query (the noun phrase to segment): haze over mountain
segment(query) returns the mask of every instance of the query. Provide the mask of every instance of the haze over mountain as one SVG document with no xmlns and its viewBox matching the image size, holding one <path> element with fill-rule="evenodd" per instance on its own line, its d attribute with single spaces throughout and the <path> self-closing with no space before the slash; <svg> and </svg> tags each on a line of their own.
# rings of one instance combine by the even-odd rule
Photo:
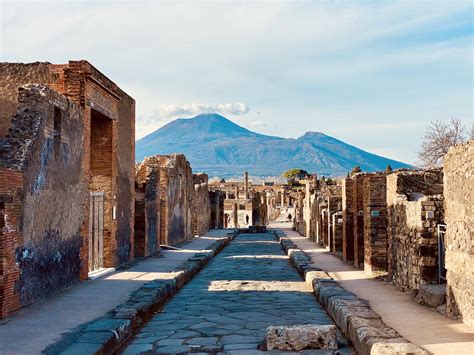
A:
<svg viewBox="0 0 474 355">
<path fill-rule="evenodd" d="M 136 146 L 136 160 L 141 161 L 144 157 L 156 154 L 184 153 L 190 162 L 194 171 L 205 171 L 210 177 L 217 176 L 225 178 L 239 176 L 246 170 L 253 176 L 277 176 L 287 169 L 300 168 L 326 176 L 343 176 L 355 166 L 359 165 L 363 171 L 384 170 L 389 163 L 393 169 L 410 166 L 407 164 L 369 153 L 319 132 L 308 132 L 296 139 L 269 136 L 253 132 L 238 125 L 218 114 L 204 114 L 188 119 L 178 119 L 169 123 L 156 131 L 137 141 Z"/>
</svg>

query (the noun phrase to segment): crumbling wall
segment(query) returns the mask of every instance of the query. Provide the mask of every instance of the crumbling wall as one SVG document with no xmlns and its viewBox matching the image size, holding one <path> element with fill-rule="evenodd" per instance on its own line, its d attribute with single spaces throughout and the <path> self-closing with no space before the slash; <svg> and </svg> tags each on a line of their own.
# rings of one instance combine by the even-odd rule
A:
<svg viewBox="0 0 474 355">
<path fill-rule="evenodd" d="M 474 328 L 474 195 L 474 140 L 452 148 L 444 158 L 444 183 L 446 234 L 445 238 L 446 248 L 447 290 L 447 314 L 451 316 L 461 316 L 466 325 Z"/>
<path fill-rule="evenodd" d="M 398 288 L 416 297 L 423 283 L 438 283 L 438 250 L 437 225 L 443 222 L 444 215 L 443 210 L 442 188 L 443 176 L 442 172 L 438 170 L 414 171 L 402 171 L 394 172 L 387 176 L 388 254 L 388 271 L 391 282 Z"/>
<path fill-rule="evenodd" d="M 20 65 L 13 63 L 0 63 L 0 139 L 4 138 L 8 132 L 12 118 L 17 109 L 18 103 L 18 88 L 23 85 L 31 83 L 38 83 L 47 84 L 50 82 L 49 63 L 35 62 L 37 63 L 24 64 Z"/>
<path fill-rule="evenodd" d="M 135 187 L 135 225 L 134 252 L 135 256 L 140 256 L 145 257 L 160 251 L 160 238 L 159 234 L 160 226 L 160 209 L 161 205 L 160 194 L 160 167 L 158 161 L 153 157 L 149 157 L 144 159 L 142 163 L 138 164 L 136 168 Z"/>
<path fill-rule="evenodd" d="M 224 228 L 224 201 L 225 193 L 221 191 L 217 190 L 212 190 L 214 191 L 210 191 L 210 211 L 211 209 L 210 216 L 210 228 L 215 229 L 219 229 Z"/>
<path fill-rule="evenodd" d="M 193 210 L 192 217 L 193 215 L 194 235 L 203 235 L 210 229 L 211 215 L 210 195 L 209 194 L 208 177 L 205 173 L 193 174 L 194 189 L 193 206 Z"/>
<path fill-rule="evenodd" d="M 0 293 L 0 309 L 3 316 L 16 309 L 48 296 L 80 281 L 80 272 L 82 265 L 88 261 L 81 258 L 82 239 L 80 232 L 82 221 L 82 203 L 85 194 L 84 185 L 84 177 L 81 169 L 83 129 L 81 109 L 47 87 L 39 85 L 27 85 L 19 89 L 17 110 L 12 119 L 8 135 L 0 141 L 0 204 L 3 210 L 4 223 L 0 224 Z"/>
<path fill-rule="evenodd" d="M 387 251 L 388 247 L 387 232 L 387 216 L 386 193 L 386 179 L 385 175 L 370 175 L 365 177 L 363 185 L 364 227 L 364 270 L 370 272 L 387 271 Z"/>
<path fill-rule="evenodd" d="M 161 244 L 174 245 L 193 238 L 192 221 L 192 200 L 194 193 L 194 188 L 192 171 L 183 153 L 163 156 L 155 156 L 160 166 L 161 213 L 160 230 Z"/>
</svg>

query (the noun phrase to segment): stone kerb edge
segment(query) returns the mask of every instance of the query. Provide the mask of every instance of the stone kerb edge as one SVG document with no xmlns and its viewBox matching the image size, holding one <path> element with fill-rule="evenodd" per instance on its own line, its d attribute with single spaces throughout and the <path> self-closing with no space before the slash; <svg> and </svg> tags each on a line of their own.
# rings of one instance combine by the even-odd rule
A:
<svg viewBox="0 0 474 355">
<path fill-rule="evenodd" d="M 369 355 L 394 353 L 399 354 L 428 354 L 425 350 L 411 343 L 385 324 L 380 316 L 371 309 L 368 301 L 360 299 L 354 294 L 344 288 L 325 271 L 313 266 L 309 257 L 300 249 L 282 231 L 274 231 L 275 235 L 283 250 L 288 254 L 291 263 L 311 286 L 316 297 L 346 336 L 353 344 L 358 354 Z"/>
<path fill-rule="evenodd" d="M 85 351 L 95 354 L 108 354 L 118 350 L 123 345 L 172 297 L 216 255 L 236 237 L 237 232 L 231 232 L 224 238 L 218 240 L 212 244 L 208 253 L 197 253 L 177 268 L 178 274 L 170 280 L 155 280 L 145 284 L 133 293 L 127 302 L 116 307 L 104 316 L 93 321 L 77 333 L 73 342 L 60 354 L 77 354 Z M 47 349 L 45 353 L 51 353 Z"/>
</svg>

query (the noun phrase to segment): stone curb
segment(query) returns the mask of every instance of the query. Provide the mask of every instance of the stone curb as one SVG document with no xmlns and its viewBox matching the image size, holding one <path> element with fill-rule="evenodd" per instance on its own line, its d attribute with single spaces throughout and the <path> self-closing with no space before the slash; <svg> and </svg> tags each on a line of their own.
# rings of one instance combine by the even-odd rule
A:
<svg viewBox="0 0 474 355">
<path fill-rule="evenodd" d="M 237 232 L 230 232 L 226 237 L 216 241 L 210 246 L 211 251 L 206 253 L 197 253 L 175 269 L 178 273 L 174 278 L 167 280 L 155 280 L 147 283 L 132 293 L 128 301 L 116 307 L 104 316 L 89 323 L 75 334 L 75 339 L 67 348 L 59 352 L 61 354 L 67 355 L 88 353 L 95 354 L 108 354 L 113 353 L 126 343 L 163 305 L 166 301 L 174 295 L 216 255 L 236 237 Z M 50 352 L 45 353 L 57 353 L 56 351 Z"/>
<path fill-rule="evenodd" d="M 290 240 L 282 231 L 276 230 L 275 234 L 283 250 L 288 254 L 291 263 L 298 271 L 312 288 L 317 299 L 339 327 L 353 344 L 358 354 L 362 355 L 391 354 L 411 354 L 415 355 L 428 354 L 425 350 L 408 341 L 391 328 L 386 325 L 378 314 L 371 310 L 370 306 L 366 300 L 361 299 L 351 292 L 345 289 L 326 272 L 313 266 L 309 257 Z"/>
</svg>

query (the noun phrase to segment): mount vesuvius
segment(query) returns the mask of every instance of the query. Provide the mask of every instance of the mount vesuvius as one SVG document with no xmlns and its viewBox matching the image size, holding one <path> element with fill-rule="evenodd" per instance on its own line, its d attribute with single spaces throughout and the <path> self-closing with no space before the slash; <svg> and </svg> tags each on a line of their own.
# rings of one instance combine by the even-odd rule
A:
<svg viewBox="0 0 474 355">
<path fill-rule="evenodd" d="M 331 176 L 343 176 L 355 166 L 359 165 L 363 171 L 384 170 L 389 163 L 393 169 L 410 166 L 406 164 L 369 153 L 319 132 L 308 132 L 296 139 L 263 135 L 248 130 L 217 114 L 204 114 L 188 119 L 177 119 L 141 139 L 136 142 L 136 160 L 141 161 L 144 157 L 157 154 L 183 153 L 190 162 L 194 171 L 204 171 L 210 176 L 229 177 L 240 176 L 245 170 L 254 176 L 279 176 L 283 171 L 293 168 L 299 168 L 322 175 Z"/>
</svg>

